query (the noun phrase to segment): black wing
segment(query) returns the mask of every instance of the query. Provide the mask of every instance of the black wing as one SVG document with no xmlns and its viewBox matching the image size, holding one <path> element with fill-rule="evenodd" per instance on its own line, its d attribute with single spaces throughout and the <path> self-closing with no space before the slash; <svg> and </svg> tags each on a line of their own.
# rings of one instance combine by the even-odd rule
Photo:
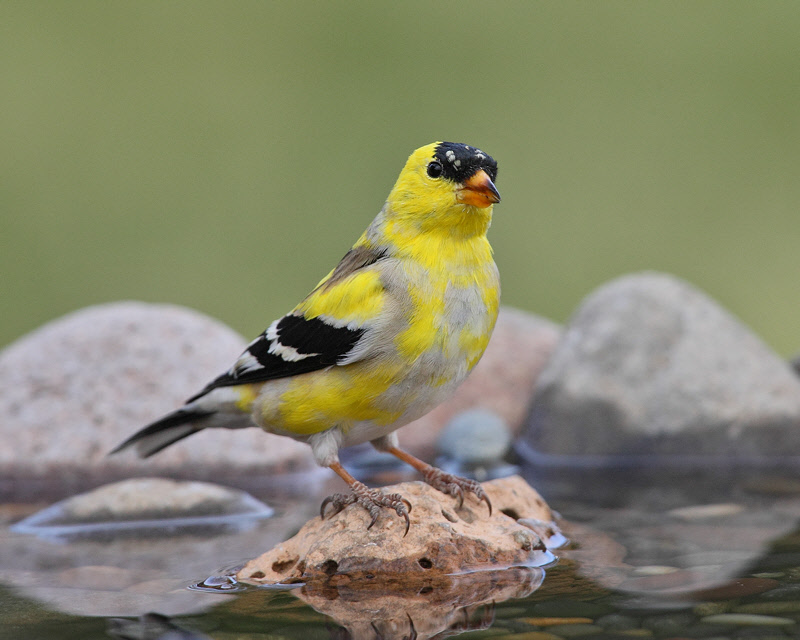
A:
<svg viewBox="0 0 800 640">
<path fill-rule="evenodd" d="M 338 364 L 349 354 L 363 336 L 365 328 L 350 329 L 346 326 L 337 327 L 319 318 L 306 318 L 301 315 L 289 314 L 274 323 L 262 334 L 250 344 L 231 369 L 211 382 L 201 392 L 186 401 L 191 402 L 218 387 L 261 382 L 310 372 Z M 321 288 L 333 286 L 357 271 L 373 264 L 386 256 L 385 250 L 358 246 L 349 251 L 326 280 L 320 284 Z"/>
<path fill-rule="evenodd" d="M 333 326 L 318 318 L 307 319 L 301 316 L 289 314 L 280 319 L 250 344 L 231 369 L 211 382 L 201 392 L 186 401 L 191 402 L 217 387 L 262 382 L 306 373 L 338 364 L 351 351 L 361 338 L 365 330 Z"/>
</svg>

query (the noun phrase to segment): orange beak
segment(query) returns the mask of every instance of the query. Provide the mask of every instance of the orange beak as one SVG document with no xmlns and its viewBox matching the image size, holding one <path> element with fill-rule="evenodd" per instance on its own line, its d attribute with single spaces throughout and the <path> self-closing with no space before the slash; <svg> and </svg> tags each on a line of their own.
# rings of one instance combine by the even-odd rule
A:
<svg viewBox="0 0 800 640">
<path fill-rule="evenodd" d="M 460 189 L 456 192 L 456 199 L 459 203 L 466 204 L 482 208 L 486 208 L 501 200 L 500 195 L 488 174 L 483 170 L 479 170 L 462 185 Z"/>
</svg>

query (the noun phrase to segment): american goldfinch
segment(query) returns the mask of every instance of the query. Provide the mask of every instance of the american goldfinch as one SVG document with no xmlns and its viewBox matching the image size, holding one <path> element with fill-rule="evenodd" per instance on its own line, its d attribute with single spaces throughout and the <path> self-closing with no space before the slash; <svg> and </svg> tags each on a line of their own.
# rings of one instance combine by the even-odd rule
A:
<svg viewBox="0 0 800 640">
<path fill-rule="evenodd" d="M 322 504 L 321 516 L 330 503 L 335 514 L 353 502 L 365 507 L 372 517 L 371 528 L 383 507 L 392 509 L 409 524 L 408 502 L 399 495 L 368 488 L 345 470 L 337 457 L 339 448 L 369 441 L 379 450 L 391 453 L 416 468 L 432 486 L 463 501 L 464 491 L 491 505 L 478 482 L 445 473 L 399 449 L 395 430 L 427 413 L 451 395 L 482 356 L 496 322 L 500 294 L 499 276 L 486 235 L 492 219 L 493 204 L 501 200 L 495 185 L 497 165 L 494 159 L 478 149 L 461 143 L 437 142 L 412 152 L 379 214 L 339 263 L 302 302 L 257 337 L 231 367 L 175 411 L 143 428 L 116 448 L 115 452 L 134 444 L 140 457 L 147 457 L 189 435 L 209 427 L 238 428 L 257 425 L 269 432 L 309 443 L 318 464 L 332 469 L 351 487 L 351 493 L 332 496 Z"/>
</svg>

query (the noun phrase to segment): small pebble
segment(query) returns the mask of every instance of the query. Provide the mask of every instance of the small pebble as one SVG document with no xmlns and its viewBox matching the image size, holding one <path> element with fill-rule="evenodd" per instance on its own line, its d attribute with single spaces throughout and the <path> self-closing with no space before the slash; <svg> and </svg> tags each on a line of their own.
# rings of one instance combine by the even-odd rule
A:
<svg viewBox="0 0 800 640">
<path fill-rule="evenodd" d="M 694 621 L 694 617 L 689 614 L 677 613 L 655 616 L 651 616 L 643 619 L 641 624 L 643 628 L 648 629 L 661 636 L 667 636 L 680 635 L 685 628 Z"/>
<path fill-rule="evenodd" d="M 519 619 L 524 617 L 528 613 L 529 609 L 524 607 L 516 607 L 511 606 L 507 607 L 498 607 L 495 613 L 495 620 L 506 619 Z"/>
<path fill-rule="evenodd" d="M 800 601 L 770 601 L 766 602 L 760 602 L 741 605 L 734 608 L 732 612 L 739 613 L 771 615 L 777 614 L 800 612 Z"/>
<path fill-rule="evenodd" d="M 760 597 L 764 600 L 791 600 L 800 599 L 800 584 L 796 583 L 789 583 L 766 592 Z"/>
<path fill-rule="evenodd" d="M 783 629 L 776 627 L 745 626 L 737 628 L 732 635 L 735 639 L 767 640 L 786 640 L 787 635 L 783 633 Z"/>
<path fill-rule="evenodd" d="M 199 586 L 204 587 L 221 590 L 235 590 L 238 585 L 236 579 L 232 576 L 211 576 L 205 579 Z"/>
<path fill-rule="evenodd" d="M 598 634 L 603 632 L 602 628 L 593 624 L 566 624 L 558 626 L 555 630 L 560 638 L 571 638 Z"/>
<path fill-rule="evenodd" d="M 800 554 L 787 554 L 774 554 L 778 555 L 788 563 L 780 566 L 792 566 L 786 573 L 786 577 L 794 581 L 800 580 Z"/>
<path fill-rule="evenodd" d="M 535 615 L 540 617 L 563 618 L 573 617 L 590 618 L 594 619 L 613 612 L 614 608 L 610 606 L 591 602 L 585 602 L 569 600 L 554 600 L 552 601 L 537 603 L 532 610 Z"/>
<path fill-rule="evenodd" d="M 549 633 L 541 631 L 526 631 L 519 633 L 497 636 L 497 640 L 562 640 L 559 636 Z M 468 636 L 471 638 L 476 635 L 472 633 Z"/>
<path fill-rule="evenodd" d="M 744 509 L 743 505 L 732 503 L 717 503 L 719 504 L 698 505 L 683 507 L 671 510 L 667 512 L 669 516 L 686 521 L 694 521 L 727 517 L 741 513 Z"/>
<path fill-rule="evenodd" d="M 752 559 L 752 553 L 748 551 L 734 550 L 704 550 L 704 551 L 682 554 L 674 560 L 683 567 L 698 569 L 708 566 L 714 566 L 744 563 Z"/>
<path fill-rule="evenodd" d="M 705 603 L 700 603 L 693 607 L 693 613 L 699 617 L 705 617 L 729 612 L 731 609 L 731 605 L 726 602 L 703 602 Z"/>
<path fill-rule="evenodd" d="M 493 411 L 482 409 L 471 409 L 454 416 L 441 433 L 438 443 L 438 448 L 442 455 L 465 464 L 491 464 L 501 460 L 510 448 L 512 439 L 511 432 L 505 420 Z"/>
<path fill-rule="evenodd" d="M 623 631 L 635 629 L 639 627 L 638 621 L 634 618 L 621 614 L 613 613 L 601 617 L 596 620 L 596 624 L 608 631 Z"/>
<path fill-rule="evenodd" d="M 750 577 L 752 578 L 740 578 L 719 586 L 706 589 L 696 592 L 696 597 L 708 600 L 724 600 L 759 594 L 770 591 L 778 585 L 777 581 L 771 579 Z"/>
<path fill-rule="evenodd" d="M 765 615 L 734 613 L 725 613 L 714 615 L 706 616 L 701 619 L 702 623 L 735 625 L 740 626 L 750 625 L 769 626 L 783 626 L 796 624 L 795 620 L 788 618 Z"/>
<path fill-rule="evenodd" d="M 698 623 L 683 630 L 680 637 L 690 638 L 705 639 L 717 638 L 727 640 L 731 640 L 731 625 L 704 623 L 706 624 Z"/>
<path fill-rule="evenodd" d="M 478 630 L 471 632 L 469 636 L 470 640 L 482 640 L 490 638 L 492 640 L 516 640 L 524 636 L 524 634 L 509 634 L 507 630 L 496 625 L 486 629 Z M 278 636 L 282 638 L 284 636 Z M 556 640 L 555 638 L 551 640 Z"/>
<path fill-rule="evenodd" d="M 594 621 L 590 618 L 572 617 L 573 618 L 554 617 L 534 617 L 532 618 L 523 618 L 522 620 L 527 623 L 539 627 L 558 626 L 572 624 L 590 624 Z"/>
<path fill-rule="evenodd" d="M 679 570 L 678 567 L 662 565 L 647 565 L 645 566 L 636 567 L 632 573 L 636 576 L 649 576 L 669 574 Z"/>
</svg>

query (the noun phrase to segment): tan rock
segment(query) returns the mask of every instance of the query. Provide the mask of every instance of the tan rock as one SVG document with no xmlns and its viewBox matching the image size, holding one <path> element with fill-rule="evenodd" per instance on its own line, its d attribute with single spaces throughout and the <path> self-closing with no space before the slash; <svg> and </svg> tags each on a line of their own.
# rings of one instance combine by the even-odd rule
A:
<svg viewBox="0 0 800 640">
<path fill-rule="evenodd" d="M 481 360 L 451 399 L 416 421 L 404 427 L 398 432 L 402 446 L 420 458 L 433 459 L 438 435 L 453 416 L 468 409 L 481 408 L 491 410 L 504 419 L 514 433 L 518 433 L 527 414 L 538 376 L 554 350 L 562 332 L 558 325 L 539 316 L 509 307 L 502 307 L 491 340 Z"/>
<path fill-rule="evenodd" d="M 493 513 L 490 517 L 486 504 L 468 495 L 460 509 L 456 509 L 457 501 L 421 482 L 413 482 L 384 488 L 388 492 L 398 492 L 412 503 L 410 530 L 404 537 L 405 521 L 387 509 L 372 528 L 368 529 L 370 518 L 365 509 L 353 504 L 338 514 L 321 519 L 316 517 L 304 525 L 297 535 L 247 564 L 237 575 L 237 580 L 259 584 L 290 583 L 294 582 L 323 583 L 330 588 L 349 587 L 371 589 L 372 585 L 400 587 L 412 584 L 419 585 L 433 578 L 484 570 L 496 570 L 513 566 L 541 566 L 555 559 L 545 546 L 560 539 L 560 533 L 553 521 L 552 513 L 539 494 L 517 476 L 483 483 L 483 487 L 493 504 Z"/>
</svg>

